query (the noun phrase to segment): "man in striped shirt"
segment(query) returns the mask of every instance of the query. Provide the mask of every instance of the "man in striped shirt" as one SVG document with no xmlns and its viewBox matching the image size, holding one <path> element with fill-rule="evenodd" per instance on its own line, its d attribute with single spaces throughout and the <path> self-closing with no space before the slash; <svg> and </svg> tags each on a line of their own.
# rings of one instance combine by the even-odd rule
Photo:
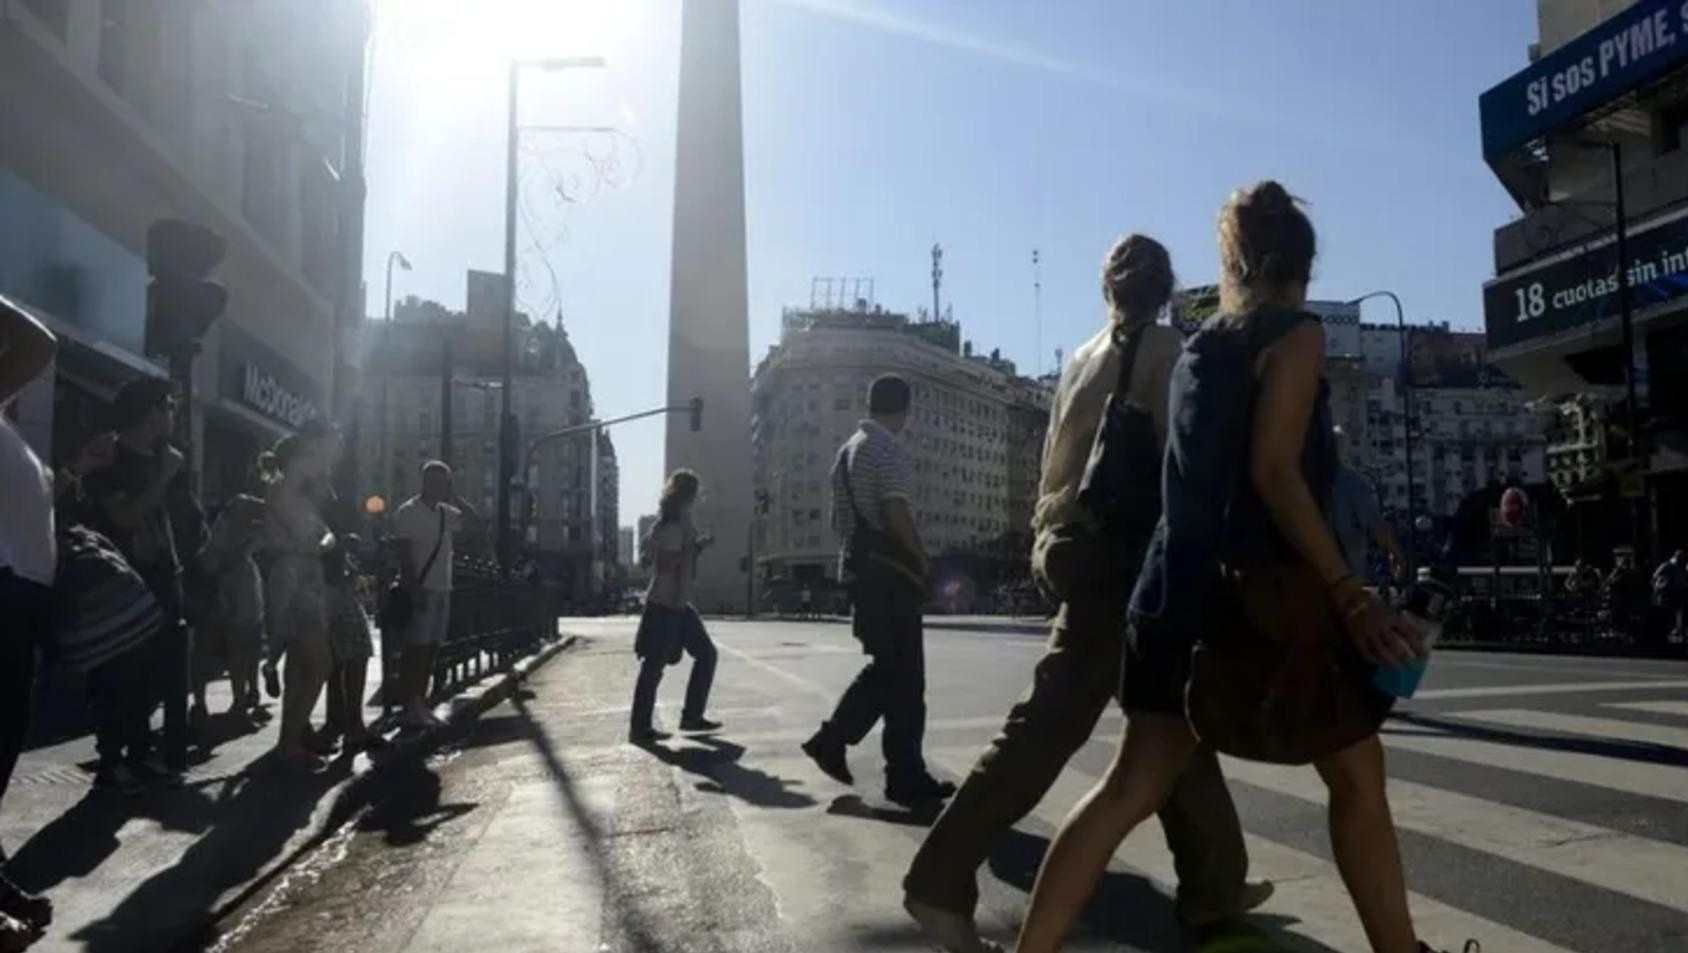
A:
<svg viewBox="0 0 1688 953">
<path fill-rule="evenodd" d="M 942 799 L 954 793 L 954 785 L 931 777 L 921 752 L 925 725 L 923 636 L 921 615 L 929 563 L 915 527 L 910 501 L 913 478 L 908 454 L 896 437 L 907 424 L 911 401 L 910 385 L 900 377 L 887 375 L 874 380 L 869 392 L 869 416 L 840 450 L 832 474 L 833 524 L 843 542 L 841 576 L 849 587 L 853 605 L 853 633 L 870 659 L 840 699 L 834 713 L 802 747 L 825 774 L 845 784 L 854 783 L 845 758 L 846 749 L 862 741 L 879 719 L 884 718 L 883 749 L 887 764 L 886 797 L 905 806 Z"/>
</svg>

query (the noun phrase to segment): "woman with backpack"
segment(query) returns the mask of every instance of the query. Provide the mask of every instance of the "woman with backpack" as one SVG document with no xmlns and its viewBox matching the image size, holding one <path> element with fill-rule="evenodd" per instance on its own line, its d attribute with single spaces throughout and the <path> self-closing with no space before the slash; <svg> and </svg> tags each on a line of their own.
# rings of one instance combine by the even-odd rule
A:
<svg viewBox="0 0 1688 953">
<path fill-rule="evenodd" d="M 1365 692 L 1372 664 L 1399 664 L 1424 653 L 1417 631 L 1354 578 L 1325 515 L 1336 465 L 1323 374 L 1324 341 L 1320 319 L 1304 310 L 1316 242 L 1310 221 L 1282 185 L 1268 181 L 1234 192 L 1219 217 L 1220 309 L 1186 344 L 1170 380 L 1163 516 L 1155 530 L 1131 599 L 1129 653 L 1120 686 L 1128 724 L 1107 775 L 1071 811 L 1044 858 L 1017 945 L 1019 953 L 1058 951 L 1121 840 L 1164 804 L 1199 744 L 1190 720 L 1211 705 L 1234 717 L 1243 733 L 1261 712 L 1244 697 L 1245 671 L 1233 697 L 1198 698 L 1193 654 L 1232 636 L 1239 620 L 1258 626 L 1253 610 L 1263 599 L 1251 580 L 1269 578 L 1280 593 L 1294 584 L 1297 601 L 1280 605 L 1320 626 L 1318 646 L 1361 656 L 1366 662 L 1340 668 L 1342 682 L 1320 685 Z M 1311 760 L 1328 787 L 1332 853 L 1375 953 L 1423 953 L 1409 911 L 1400 854 L 1389 811 L 1382 748 L 1375 733 L 1386 707 L 1356 721 L 1359 738 Z"/>
</svg>

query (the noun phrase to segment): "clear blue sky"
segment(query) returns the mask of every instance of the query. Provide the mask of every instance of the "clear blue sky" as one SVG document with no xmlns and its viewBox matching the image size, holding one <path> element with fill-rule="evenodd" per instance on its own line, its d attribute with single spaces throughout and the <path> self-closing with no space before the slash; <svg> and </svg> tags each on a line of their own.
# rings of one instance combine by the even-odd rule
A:
<svg viewBox="0 0 1688 953">
<path fill-rule="evenodd" d="M 1095 277 L 1101 255 L 1116 234 L 1141 229 L 1165 241 L 1186 284 L 1212 280 L 1214 216 L 1231 187 L 1275 176 L 1309 201 L 1322 246 L 1313 295 L 1332 299 L 1388 287 L 1404 298 L 1410 317 L 1480 328 L 1480 285 L 1492 274 L 1491 231 L 1517 213 L 1479 156 L 1477 94 L 1522 66 L 1536 27 L 1534 0 L 1308 0 L 1286 4 L 1238 0 L 742 0 L 742 33 L 752 361 L 775 340 L 781 306 L 807 304 L 812 276 L 874 277 L 880 304 L 909 311 L 930 299 L 928 250 L 935 238 L 946 247 L 945 298 L 975 345 L 1036 368 L 1030 250 L 1043 255 L 1043 366 L 1087 335 L 1101 317 Z M 521 300 L 529 310 L 552 313 L 555 301 L 592 379 L 598 412 L 609 415 L 658 405 L 664 394 L 679 12 L 678 0 L 379 0 L 370 125 L 366 269 L 371 313 L 380 312 L 387 251 L 401 248 L 416 266 L 394 288 L 461 307 L 465 268 L 502 269 L 504 63 L 509 55 L 604 54 L 606 70 L 537 76 L 524 83 L 523 123 L 616 126 L 615 137 L 540 133 L 526 140 Z M 622 522 L 653 508 L 662 468 L 661 422 L 639 422 L 615 433 L 623 472 Z"/>
</svg>

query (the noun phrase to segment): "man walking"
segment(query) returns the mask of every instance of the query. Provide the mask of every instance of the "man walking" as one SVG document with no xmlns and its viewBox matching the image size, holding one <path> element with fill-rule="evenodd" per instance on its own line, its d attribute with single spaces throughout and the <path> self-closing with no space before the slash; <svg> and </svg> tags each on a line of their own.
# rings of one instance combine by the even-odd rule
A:
<svg viewBox="0 0 1688 953">
<path fill-rule="evenodd" d="M 922 750 L 926 714 L 922 614 L 929 563 L 916 530 L 910 503 L 912 468 L 906 451 L 896 438 L 908 422 L 912 390 L 903 378 L 887 375 L 874 380 L 869 391 L 869 419 L 861 421 L 857 432 L 841 447 L 832 472 L 833 524 L 843 542 L 842 573 L 852 592 L 854 634 L 870 659 L 840 699 L 833 714 L 802 747 L 824 773 L 842 783 L 853 784 L 845 749 L 862 741 L 879 719 L 884 718 L 883 750 L 886 761 L 886 797 L 905 806 L 939 800 L 954 793 L 954 785 L 931 777 Z"/>
<path fill-rule="evenodd" d="M 402 587 L 412 595 L 414 616 L 406 634 L 400 662 L 399 693 L 405 709 L 400 721 L 405 727 L 426 728 L 440 723 L 424 703 L 436 654 L 449 631 L 454 536 L 461 530 L 464 513 L 478 519 L 478 512 L 454 492 L 452 471 L 446 463 L 435 460 L 422 465 L 422 492 L 399 506 L 393 521 L 400 542 L 399 555 Z"/>
<path fill-rule="evenodd" d="M 187 768 L 191 650 L 191 636 L 183 615 L 182 567 L 171 517 L 170 494 L 187 492 L 176 481 L 185 464 L 184 454 L 170 443 L 176 409 L 173 383 L 158 378 L 140 378 L 126 383 L 114 398 L 114 422 L 119 435 L 113 465 L 84 481 L 85 491 L 96 507 L 94 526 L 115 544 L 148 587 L 163 612 L 163 623 L 152 644 L 156 669 L 152 677 L 153 705 L 163 703 L 163 770 L 168 780 L 178 780 Z"/>
<path fill-rule="evenodd" d="M 1667 637 L 1671 641 L 1682 641 L 1685 636 L 1685 618 L 1688 608 L 1688 551 L 1676 549 L 1670 558 L 1657 567 L 1651 582 L 1655 604 L 1664 612 L 1663 624 L 1670 627 Z"/>
</svg>

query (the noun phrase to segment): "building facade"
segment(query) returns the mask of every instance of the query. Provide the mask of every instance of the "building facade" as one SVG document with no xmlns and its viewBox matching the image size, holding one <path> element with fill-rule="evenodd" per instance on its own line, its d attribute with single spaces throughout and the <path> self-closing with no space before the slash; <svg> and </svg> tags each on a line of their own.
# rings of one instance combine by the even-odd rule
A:
<svg viewBox="0 0 1688 953">
<path fill-rule="evenodd" d="M 1493 360 L 1532 395 L 1555 402 L 1582 393 L 1603 405 L 1608 434 L 1597 442 L 1585 433 L 1568 441 L 1560 472 L 1579 472 L 1590 505 L 1604 499 L 1616 522 L 1629 524 L 1620 542 L 1665 552 L 1688 537 L 1688 377 L 1677 372 L 1688 363 L 1688 150 L 1688 8 L 1665 0 L 1538 0 L 1539 42 L 1519 55 L 1529 64 L 1479 97 L 1483 156 L 1522 214 L 1494 231 L 1494 277 L 1484 288 L 1485 325 Z M 1603 444 L 1599 465 L 1586 460 L 1596 444 Z M 1620 224 L 1628 260 L 1617 260 Z M 1601 479 L 1589 480 L 1583 462 L 1600 469 Z"/>
<path fill-rule="evenodd" d="M 471 272 L 469 304 L 464 313 L 412 298 L 395 305 L 393 322 L 369 321 L 365 327 L 368 371 L 364 379 L 358 455 L 367 490 L 395 504 L 419 491 L 421 464 L 437 458 L 452 466 L 459 494 L 482 512 L 486 520 L 466 541 L 467 548 L 491 550 L 498 483 L 498 425 L 501 402 L 501 322 L 482 301 L 498 299 L 497 281 L 486 291 L 487 274 Z M 528 453 L 529 446 L 542 435 L 588 423 L 594 414 L 589 378 L 560 324 L 536 323 L 519 314 L 514 339 L 513 410 L 518 426 L 518 468 L 527 463 L 513 515 L 521 548 L 545 578 L 560 581 L 575 600 L 587 600 L 600 592 L 606 568 L 613 563 L 617 545 L 619 474 L 613 443 L 607 433 L 591 430 L 547 442 Z"/>
<path fill-rule="evenodd" d="M 767 506 L 755 528 L 759 569 L 770 579 L 835 578 L 840 544 L 832 529 L 831 507 L 847 503 L 832 499 L 830 475 L 839 448 L 866 415 L 868 386 L 880 374 L 895 373 L 910 381 L 914 407 L 903 439 L 913 459 L 915 485 L 911 502 L 922 541 L 932 555 L 990 552 L 1005 537 L 1026 531 L 1036 493 L 1036 473 L 1048 411 L 1048 387 L 1016 376 L 1013 365 L 997 356 L 974 356 L 953 321 L 921 322 L 865 304 L 856 309 L 788 309 L 783 316 L 781 339 L 759 363 L 752 380 L 752 444 L 757 498 L 766 493 Z"/>
<path fill-rule="evenodd" d="M 55 458 L 105 423 L 104 404 L 124 379 L 163 373 L 145 341 L 147 227 L 157 219 L 176 218 L 213 229 L 227 241 L 227 252 L 214 276 L 229 288 L 229 307 L 208 333 L 195 366 L 190 425 L 193 470 L 204 496 L 214 501 L 242 487 L 258 453 L 309 418 L 335 412 L 338 345 L 361 314 L 362 96 L 369 19 L 364 3 L 258 1 L 240 4 L 122 3 L 103 0 L 12 0 L 0 4 L 0 86 L 15 92 L 0 96 L 0 292 L 29 306 L 62 340 L 56 367 L 20 403 L 20 423 L 32 441 Z"/>
</svg>

